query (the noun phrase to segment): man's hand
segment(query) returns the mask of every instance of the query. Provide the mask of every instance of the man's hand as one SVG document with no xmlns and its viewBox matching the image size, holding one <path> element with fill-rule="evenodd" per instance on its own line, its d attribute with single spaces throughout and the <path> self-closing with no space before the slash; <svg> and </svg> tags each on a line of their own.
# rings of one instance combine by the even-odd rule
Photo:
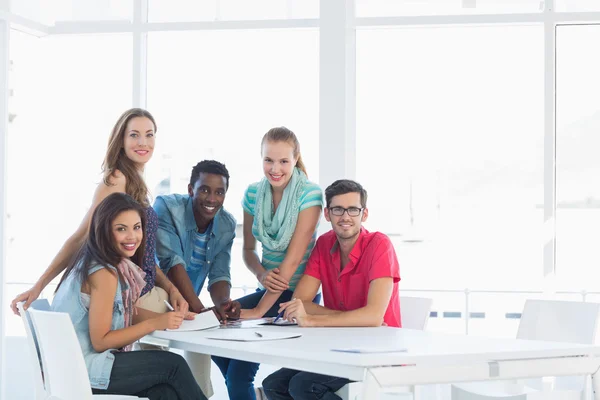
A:
<svg viewBox="0 0 600 400">
<path fill-rule="evenodd" d="M 215 306 L 211 307 L 202 309 L 200 313 L 209 312 L 213 312 L 220 323 L 224 323 L 226 321 L 227 317 L 225 313 L 218 307 Z"/>
<path fill-rule="evenodd" d="M 266 270 L 262 273 L 258 275 L 258 279 L 263 286 L 269 291 L 275 293 L 279 293 L 288 289 L 289 289 L 289 282 L 281 276 L 279 275 L 280 271 L 279 268 L 275 268 L 271 270 Z"/>
<path fill-rule="evenodd" d="M 215 308 L 215 313 L 218 313 L 223 321 L 230 319 L 240 319 L 240 314 L 242 307 L 238 301 L 234 301 L 230 299 L 225 301 L 219 306 Z"/>
<path fill-rule="evenodd" d="M 176 311 L 180 312 L 187 313 L 189 309 L 189 305 L 183 297 L 177 288 L 173 285 L 169 292 L 169 299 L 170 303 Z"/>
<path fill-rule="evenodd" d="M 304 327 L 311 326 L 310 316 L 306 312 L 303 303 L 300 299 L 294 299 L 290 301 L 280 304 L 279 312 L 284 311 L 283 319 L 287 320 L 290 322 L 296 322 L 299 326 Z"/>
<path fill-rule="evenodd" d="M 238 319 L 240 318 L 241 310 L 241 305 L 238 301 L 234 301 L 230 299 L 228 301 L 221 304 L 220 308 L 226 316 L 227 319 Z"/>
</svg>

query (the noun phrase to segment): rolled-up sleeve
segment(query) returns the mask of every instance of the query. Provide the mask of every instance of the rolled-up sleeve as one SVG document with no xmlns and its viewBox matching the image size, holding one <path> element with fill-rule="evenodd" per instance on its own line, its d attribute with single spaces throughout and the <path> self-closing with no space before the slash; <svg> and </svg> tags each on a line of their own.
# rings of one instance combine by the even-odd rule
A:
<svg viewBox="0 0 600 400">
<path fill-rule="evenodd" d="M 375 279 L 386 277 L 392 277 L 394 283 L 398 283 L 400 280 L 399 264 L 395 250 L 393 245 L 389 238 L 383 234 L 377 233 L 378 243 L 372 241 L 370 245 L 374 246 L 374 256 L 368 274 L 369 282 Z"/>
<path fill-rule="evenodd" d="M 235 232 L 233 232 L 229 241 L 215 257 L 212 265 L 209 271 L 208 278 L 208 290 L 215 283 L 222 281 L 227 281 L 231 285 L 231 252 L 235 236 Z"/>
<path fill-rule="evenodd" d="M 186 264 L 183 258 L 183 247 L 179 236 L 176 232 L 172 216 L 163 199 L 158 196 L 153 207 L 158 216 L 159 224 L 157 234 L 157 243 L 156 250 L 160 268 L 166 275 L 173 266 L 180 264 L 186 267 Z"/>
</svg>

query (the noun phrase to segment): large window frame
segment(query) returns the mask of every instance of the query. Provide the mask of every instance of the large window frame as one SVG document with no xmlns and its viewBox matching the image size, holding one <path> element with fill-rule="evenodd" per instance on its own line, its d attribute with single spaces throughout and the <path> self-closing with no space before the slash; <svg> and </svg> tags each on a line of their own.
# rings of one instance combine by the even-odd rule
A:
<svg viewBox="0 0 600 400">
<path fill-rule="evenodd" d="M 356 176 L 355 150 L 356 146 L 355 98 L 356 86 L 356 28 L 361 27 L 508 24 L 542 24 L 544 28 L 544 197 L 543 267 L 541 276 L 545 284 L 544 294 L 554 294 L 553 281 L 555 275 L 556 223 L 556 138 L 555 134 L 556 106 L 556 26 L 585 23 L 600 24 L 600 12 L 555 12 L 555 0 L 545 0 L 543 11 L 536 13 L 506 14 L 482 14 L 376 17 L 355 18 L 355 0 L 329 0 L 320 2 L 320 17 L 312 19 L 213 21 L 148 23 L 148 0 L 134 0 L 132 21 L 90 21 L 57 22 L 53 25 L 47 25 L 10 13 L 10 0 L 0 3 L 0 89 L 2 93 L 0 100 L 0 175 L 0 265 L 4 266 L 6 259 L 6 133 L 8 126 L 9 38 L 11 29 L 17 29 L 38 36 L 92 33 L 130 33 L 133 38 L 132 58 L 133 62 L 132 106 L 146 107 L 147 33 L 151 31 L 191 31 L 195 30 L 252 29 L 320 28 L 320 47 L 319 164 L 329 168 L 320 168 L 318 180 L 323 186 L 341 176 L 352 178 Z M 7 298 L 0 300 L 0 354 L 4 353 L 4 313 L 9 312 Z M 4 270 L 0 267 L 0 289 L 5 285 Z M 5 386 L 0 377 L 0 398 Z M 327 223 L 321 223 L 321 231 L 327 230 Z M 3 359 L 0 365 L 4 371 Z"/>
</svg>

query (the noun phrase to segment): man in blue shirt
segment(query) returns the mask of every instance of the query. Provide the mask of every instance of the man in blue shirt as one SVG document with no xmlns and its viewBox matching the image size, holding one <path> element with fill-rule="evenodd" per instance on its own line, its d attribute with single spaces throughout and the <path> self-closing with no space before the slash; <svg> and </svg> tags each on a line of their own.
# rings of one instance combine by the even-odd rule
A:
<svg viewBox="0 0 600 400">
<path fill-rule="evenodd" d="M 228 318 L 238 318 L 240 313 L 240 303 L 230 299 L 230 289 L 231 285 L 230 272 L 231 251 L 235 235 L 236 219 L 222 207 L 229 184 L 229 173 L 224 164 L 211 160 L 205 160 L 198 163 L 192 171 L 187 195 L 175 194 L 157 197 L 153 206 L 158 216 L 159 223 L 156 250 L 160 268 L 177 288 L 188 303 L 190 311 L 198 313 L 211 310 L 223 321 Z M 213 391 L 210 379 L 211 361 L 210 356 L 191 352 L 184 352 L 184 356 L 204 394 L 208 397 L 212 397 Z M 214 306 L 208 309 L 200 302 L 199 295 L 208 276 L 208 289 Z"/>
<path fill-rule="evenodd" d="M 211 160 L 205 160 L 198 163 L 192 171 L 187 195 L 174 194 L 157 197 L 154 205 L 159 221 L 157 237 L 157 253 L 160 267 L 170 280 L 179 290 L 190 306 L 190 311 L 198 313 L 208 310 L 200 301 L 199 295 L 208 276 L 208 288 L 215 307 L 211 307 L 220 320 L 239 317 L 240 308 L 239 303 L 231 300 L 230 295 L 231 280 L 230 273 L 231 250 L 235 235 L 236 219 L 222 207 L 229 184 L 229 172 L 222 163 Z"/>
</svg>

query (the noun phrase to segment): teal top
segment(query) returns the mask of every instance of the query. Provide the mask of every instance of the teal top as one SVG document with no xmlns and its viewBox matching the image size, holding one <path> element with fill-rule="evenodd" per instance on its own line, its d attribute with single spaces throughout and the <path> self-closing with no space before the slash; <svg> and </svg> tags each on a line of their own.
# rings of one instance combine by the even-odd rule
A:
<svg viewBox="0 0 600 400">
<path fill-rule="evenodd" d="M 300 206 L 298 212 L 314 206 L 323 207 L 323 197 L 321 189 L 317 184 L 307 181 L 300 199 Z M 262 258 L 261 263 L 265 269 L 270 270 L 278 267 L 283 261 L 286 255 L 287 251 L 277 251 L 270 249 L 261 242 L 262 248 Z M 295 273 L 290 281 L 290 290 L 294 290 L 297 284 L 304 272 L 306 264 L 314 246 L 316 241 L 317 234 L 315 230 L 302 260 Z M 251 184 L 246 190 L 242 204 L 244 211 L 254 217 L 255 215 L 256 195 L 259 182 Z M 252 232 L 256 239 L 258 235 L 254 224 Z"/>
</svg>

